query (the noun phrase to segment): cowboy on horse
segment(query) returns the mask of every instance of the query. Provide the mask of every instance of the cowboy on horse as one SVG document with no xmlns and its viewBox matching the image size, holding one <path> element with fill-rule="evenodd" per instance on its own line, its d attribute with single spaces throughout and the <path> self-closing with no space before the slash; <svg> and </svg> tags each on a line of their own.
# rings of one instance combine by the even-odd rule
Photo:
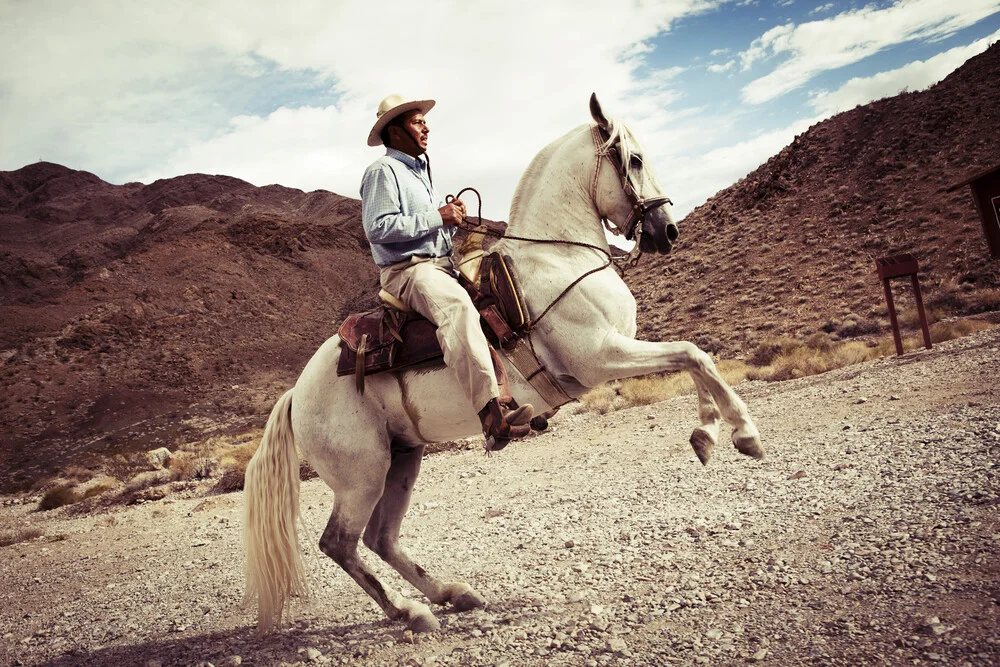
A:
<svg viewBox="0 0 1000 667">
<path fill-rule="evenodd" d="M 361 184 L 362 220 L 374 259 L 380 270 L 380 283 L 384 290 L 437 326 L 436 336 L 444 355 L 445 364 L 454 371 L 467 398 L 478 413 L 489 450 L 500 449 L 512 438 L 527 435 L 534 408 L 528 404 L 509 410 L 499 402 L 500 392 L 488 343 L 480 324 L 480 314 L 466 290 L 459 282 L 453 255 L 453 238 L 467 211 L 460 198 L 446 203 L 435 191 L 426 154 L 429 132 L 425 115 L 435 104 L 434 100 L 408 101 L 396 94 L 382 100 L 368 138 L 368 146 L 385 145 L 386 153 L 366 169 Z"/>
</svg>

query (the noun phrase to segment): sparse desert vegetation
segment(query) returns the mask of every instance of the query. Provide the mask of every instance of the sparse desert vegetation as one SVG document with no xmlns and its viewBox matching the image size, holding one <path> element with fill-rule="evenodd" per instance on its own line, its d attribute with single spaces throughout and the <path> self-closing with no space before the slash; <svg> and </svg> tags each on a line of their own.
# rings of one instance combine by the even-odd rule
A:
<svg viewBox="0 0 1000 667">
<path fill-rule="evenodd" d="M 891 335 L 875 340 L 838 340 L 829 334 L 820 332 L 803 339 L 784 336 L 770 337 L 761 342 L 748 356 L 745 362 L 738 360 L 720 360 L 716 364 L 724 379 L 733 387 L 744 380 L 780 381 L 809 376 L 895 354 L 895 346 Z M 632 378 L 605 384 L 593 389 L 580 399 L 582 409 L 603 414 L 613 410 L 648 404 L 696 392 L 688 373 L 680 373 Z M 972 334 L 996 326 L 987 320 L 960 318 L 952 320 L 935 322 L 929 326 L 932 343 L 938 343 Z M 903 336 L 904 352 L 923 347 L 922 334 Z"/>
</svg>

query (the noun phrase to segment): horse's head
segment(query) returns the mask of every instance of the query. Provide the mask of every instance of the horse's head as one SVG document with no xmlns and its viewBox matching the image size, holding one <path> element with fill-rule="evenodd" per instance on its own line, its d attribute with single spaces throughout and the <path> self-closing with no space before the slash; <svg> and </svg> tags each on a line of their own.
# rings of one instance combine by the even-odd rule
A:
<svg viewBox="0 0 1000 667">
<path fill-rule="evenodd" d="M 597 165 L 591 187 L 591 196 L 600 216 L 614 225 L 613 231 L 624 234 L 628 240 L 638 240 L 640 251 L 668 253 L 678 235 L 678 229 L 666 205 L 671 203 L 659 188 L 651 166 L 644 160 L 642 151 L 628 127 L 620 121 L 605 116 L 594 93 L 590 100 L 590 112 L 596 124 L 593 129 L 597 153 Z M 604 164 L 606 158 L 612 169 Z"/>
</svg>

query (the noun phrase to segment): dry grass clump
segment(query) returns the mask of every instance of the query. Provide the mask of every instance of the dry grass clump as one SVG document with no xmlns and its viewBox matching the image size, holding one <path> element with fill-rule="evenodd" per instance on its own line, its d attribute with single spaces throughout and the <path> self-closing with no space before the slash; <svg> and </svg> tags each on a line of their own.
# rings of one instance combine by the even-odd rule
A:
<svg viewBox="0 0 1000 667">
<path fill-rule="evenodd" d="M 618 383 L 614 382 L 602 384 L 594 388 L 579 398 L 579 401 L 584 411 L 593 412 L 600 414 L 604 414 L 617 409 L 618 396 L 617 389 Z"/>
<path fill-rule="evenodd" d="M 826 335 L 818 333 L 805 340 L 782 337 L 766 340 L 757 347 L 751 355 L 749 361 L 755 368 L 750 369 L 746 377 L 752 380 L 779 381 L 803 377 L 870 360 L 880 356 L 878 349 L 859 341 L 836 342 Z"/>
<path fill-rule="evenodd" d="M 969 319 L 962 319 L 946 322 L 937 322 L 929 327 L 932 343 L 938 343 L 966 336 L 994 327 L 995 325 L 981 320 Z M 1000 290 L 997 290 L 999 296 Z"/>
<path fill-rule="evenodd" d="M 109 478 L 98 480 L 91 484 L 86 485 L 78 490 L 80 496 L 80 500 L 84 500 L 93 497 L 101 495 L 111 490 L 115 489 L 118 485 L 115 480 Z"/>
<path fill-rule="evenodd" d="M 681 372 L 665 375 L 653 375 L 626 379 L 599 385 L 579 398 L 583 411 L 603 414 L 627 407 L 648 405 L 675 397 L 694 393 L 696 388 L 688 373 Z M 724 360 L 717 362 L 716 367 L 727 383 L 734 385 L 743 381 L 751 370 L 744 362 L 737 360 Z"/>
<path fill-rule="evenodd" d="M 736 385 L 745 380 L 781 381 L 809 376 L 895 354 L 892 336 L 884 337 L 876 343 L 855 340 L 841 341 L 835 339 L 845 330 L 867 330 L 876 327 L 870 322 L 866 324 L 855 316 L 849 316 L 835 325 L 829 333 L 818 332 L 805 339 L 780 336 L 765 339 L 750 353 L 747 363 L 731 360 L 717 362 L 717 368 L 729 385 Z M 662 376 L 648 376 L 612 382 L 596 387 L 580 398 L 581 411 L 603 414 L 622 408 L 652 404 L 676 396 L 694 393 L 696 387 L 687 372 Z M 929 327 L 933 344 L 975 333 L 996 325 L 973 318 L 936 322 Z M 903 338 L 904 352 L 922 347 L 923 341 L 917 323 L 917 334 Z"/>
<path fill-rule="evenodd" d="M 54 487 L 46 492 L 39 503 L 38 511 L 47 511 L 78 502 L 81 499 L 72 483 L 63 483 Z"/>
<path fill-rule="evenodd" d="M 688 372 L 680 372 L 662 376 L 648 376 L 621 380 L 616 392 L 623 400 L 626 406 L 636 406 L 647 405 L 671 398 L 695 393 L 696 387 Z M 716 363 L 716 368 L 728 384 L 735 385 L 743 381 L 751 370 L 746 363 L 738 360 L 722 360 Z"/>
<path fill-rule="evenodd" d="M 230 469 L 244 472 L 251 458 L 257 451 L 263 431 L 249 435 L 249 440 L 245 442 L 231 446 L 222 453 L 220 459 L 220 466 L 224 469 Z"/>
<path fill-rule="evenodd" d="M 180 451 L 171 454 L 167 462 L 167 469 L 173 472 L 173 480 L 185 481 L 206 479 L 211 478 L 216 466 L 216 462 L 213 458 L 188 451 Z"/>
<path fill-rule="evenodd" d="M 0 531 L 0 547 L 4 547 L 42 537 L 45 533 L 41 528 L 34 527 L 11 530 L 6 530 Z"/>
</svg>

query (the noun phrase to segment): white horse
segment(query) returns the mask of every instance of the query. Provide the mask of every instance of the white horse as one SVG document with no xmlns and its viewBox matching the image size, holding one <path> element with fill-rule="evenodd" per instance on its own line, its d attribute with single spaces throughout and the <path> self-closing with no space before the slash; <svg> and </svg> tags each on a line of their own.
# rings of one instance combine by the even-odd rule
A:
<svg viewBox="0 0 1000 667">
<path fill-rule="evenodd" d="M 288 598 L 305 593 L 305 578 L 296 531 L 299 484 L 296 445 L 335 494 L 332 514 L 318 544 L 382 607 L 389 618 L 403 620 L 413 631 L 433 631 L 441 626 L 427 605 L 404 597 L 382 583 L 363 562 L 357 550 L 359 539 L 432 602 L 465 610 L 484 606 L 485 600 L 466 583 L 440 581 L 412 561 L 397 539 L 427 443 L 475 436 L 482 431 L 474 407 L 449 398 L 463 395 L 452 371 L 442 366 L 368 376 L 364 395 L 358 392 L 352 377 L 338 377 L 339 337 L 324 342 L 308 363 L 296 383 L 273 407 L 259 449 L 246 469 L 244 542 L 247 558 L 247 602 L 257 599 L 259 631 L 267 632 L 279 624 Z M 559 298 L 574 279 L 602 265 L 607 256 L 578 245 L 540 244 L 503 238 L 494 248 L 512 258 L 532 320 L 545 313 L 532 332 L 533 349 L 567 394 L 575 397 L 604 382 L 656 372 L 685 370 L 692 375 L 698 394 L 700 424 L 690 438 L 702 462 L 708 461 L 723 419 L 731 425 L 733 442 L 739 451 L 759 459 L 763 454 L 759 436 L 743 402 L 724 381 L 707 354 L 689 342 L 656 343 L 636 340 L 636 304 L 627 286 L 612 267 L 592 273 Z M 589 108 L 596 125 L 583 125 L 548 145 L 536 156 L 521 179 L 512 202 L 508 236 L 579 241 L 608 251 L 603 222 L 636 237 L 643 250 L 667 253 L 678 234 L 656 180 L 630 130 L 622 122 L 606 118 L 594 96 Z M 511 390 L 518 403 L 532 403 L 538 411 L 551 408 L 524 379 L 511 372 Z"/>
</svg>

